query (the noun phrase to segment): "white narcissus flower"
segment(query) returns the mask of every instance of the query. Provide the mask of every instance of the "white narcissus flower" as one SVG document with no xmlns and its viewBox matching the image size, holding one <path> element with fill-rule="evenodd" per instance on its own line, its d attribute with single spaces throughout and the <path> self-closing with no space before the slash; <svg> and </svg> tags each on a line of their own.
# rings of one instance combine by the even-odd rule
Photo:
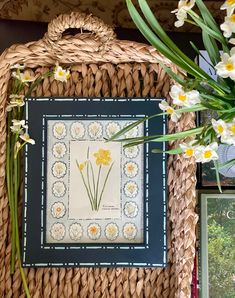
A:
<svg viewBox="0 0 235 298">
<path fill-rule="evenodd" d="M 222 54 L 221 59 L 222 61 L 218 63 L 215 67 L 215 68 L 217 71 L 217 75 L 223 78 L 232 78 L 230 79 L 235 80 L 235 47 L 233 48 L 232 48 L 230 52 L 231 56 L 229 54 L 225 53 Z"/>
<path fill-rule="evenodd" d="M 223 34 L 224 36 L 224 37 L 228 38 L 233 34 L 231 33 L 235 33 L 235 15 L 234 13 L 230 15 L 225 17 L 225 22 L 220 25 L 221 30 L 225 32 Z"/>
<path fill-rule="evenodd" d="M 231 38 L 231 40 L 230 38 L 228 42 L 234 45 L 235 45 L 235 38 Z"/>
<path fill-rule="evenodd" d="M 196 161 L 197 162 L 205 163 L 210 161 L 213 160 L 217 160 L 218 158 L 217 149 L 218 151 L 218 143 L 214 142 L 206 146 L 201 145 L 201 146 L 196 147 L 195 151 L 195 155 Z"/>
<path fill-rule="evenodd" d="M 195 4 L 195 0 L 180 0 L 178 4 L 178 8 L 172 11 L 172 13 L 175 13 L 177 20 L 174 25 L 177 27 L 179 27 L 183 26 L 184 22 L 187 17 L 187 11 L 188 11 L 193 8 L 193 7 Z"/>
<path fill-rule="evenodd" d="M 10 101 L 6 108 L 6 111 L 9 112 L 13 109 L 11 108 L 17 107 L 21 107 L 25 104 L 24 99 L 24 95 L 12 94 L 9 96 L 10 100 Z"/>
<path fill-rule="evenodd" d="M 25 133 L 21 135 L 20 134 L 20 138 L 26 143 L 29 143 L 33 145 L 35 144 L 35 140 L 30 138 L 29 134 Z"/>
<path fill-rule="evenodd" d="M 30 72 L 26 70 L 26 71 L 22 73 L 18 71 L 17 72 L 13 72 L 12 75 L 13 77 L 17 79 L 23 83 L 27 84 L 29 82 L 33 82 L 35 79 L 36 78 L 32 76 Z"/>
<path fill-rule="evenodd" d="M 57 80 L 61 82 L 67 82 L 67 81 L 70 77 L 70 71 L 62 68 L 61 66 L 57 65 L 56 66 L 54 72 L 54 78 Z"/>
<path fill-rule="evenodd" d="M 221 119 L 217 120 L 217 121 L 214 119 L 211 120 L 212 124 L 212 125 L 218 137 L 220 137 L 224 136 L 228 134 L 227 124 Z"/>
<path fill-rule="evenodd" d="M 14 119 L 13 118 L 12 123 L 14 125 L 10 126 L 11 131 L 14 133 L 20 133 L 23 128 L 28 128 L 27 124 L 26 126 L 25 124 L 25 120 L 18 120 Z"/>
<path fill-rule="evenodd" d="M 162 100 L 160 104 L 159 102 L 159 108 L 164 111 L 165 111 L 171 116 L 171 120 L 174 122 L 177 122 L 180 117 L 180 113 L 176 112 L 178 111 L 176 110 L 169 105 L 165 100 Z"/>
<path fill-rule="evenodd" d="M 25 64 L 17 64 L 19 63 L 13 65 L 9 68 L 12 69 L 17 69 L 21 70 L 25 68 Z"/>
<path fill-rule="evenodd" d="M 223 10 L 227 9 L 226 10 L 228 16 L 232 15 L 233 12 L 235 8 L 235 0 L 226 0 L 223 5 L 222 5 L 220 9 Z"/>
<path fill-rule="evenodd" d="M 184 91 L 182 86 L 177 85 L 173 85 L 171 88 L 170 93 L 169 93 L 171 97 L 173 100 L 173 104 L 175 104 L 179 106 L 190 107 L 196 104 L 200 103 L 200 95 L 198 91 L 197 90 L 193 90 L 186 92 Z"/>
<path fill-rule="evenodd" d="M 195 152 L 196 146 L 191 145 L 193 144 L 187 143 L 183 143 L 179 145 L 181 149 L 182 149 L 184 153 L 184 157 L 186 158 L 190 158 L 195 156 Z"/>
</svg>

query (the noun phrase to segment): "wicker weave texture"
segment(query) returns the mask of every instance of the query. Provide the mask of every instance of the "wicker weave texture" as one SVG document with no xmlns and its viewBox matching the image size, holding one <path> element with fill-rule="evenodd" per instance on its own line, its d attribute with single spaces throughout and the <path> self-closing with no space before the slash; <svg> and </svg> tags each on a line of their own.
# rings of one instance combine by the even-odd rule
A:
<svg viewBox="0 0 235 298">
<path fill-rule="evenodd" d="M 161 61 L 177 73 L 177 68 L 162 56 L 153 48 L 144 44 L 117 40 L 112 29 L 96 18 L 79 13 L 72 13 L 68 15 L 61 15 L 50 23 L 48 30 L 43 39 L 23 45 L 14 45 L 3 53 L 0 58 L 0 205 L 0 297 L 25 297 L 17 264 L 15 274 L 10 276 L 10 257 L 11 253 L 9 209 L 6 195 L 5 176 L 6 146 L 6 104 L 9 94 L 8 90 L 11 74 L 10 67 L 17 63 L 25 63 L 35 75 L 43 73 L 54 66 L 56 62 L 70 66 L 71 76 L 67 83 L 63 83 L 47 78 L 39 85 L 32 95 L 37 96 L 48 96 L 143 97 L 164 97 L 169 100 L 168 94 L 172 81 L 157 62 Z M 32 297 L 98 297 L 190 297 L 190 287 L 195 251 L 195 228 L 197 220 L 197 216 L 194 210 L 196 201 L 195 190 L 195 164 L 189 159 L 185 160 L 182 156 L 169 156 L 168 165 L 168 186 L 169 190 L 168 207 L 168 257 L 169 265 L 166 269 L 112 268 L 68 268 L 25 269 L 30 291 Z M 169 121 L 168 126 L 168 132 L 179 131 L 194 128 L 194 114 L 182 115 L 180 121 L 176 124 Z M 72 36 L 62 36 L 63 31 L 70 27 L 84 29 L 92 33 L 83 33 Z M 21 203 L 18 208 L 21 212 Z"/>
</svg>

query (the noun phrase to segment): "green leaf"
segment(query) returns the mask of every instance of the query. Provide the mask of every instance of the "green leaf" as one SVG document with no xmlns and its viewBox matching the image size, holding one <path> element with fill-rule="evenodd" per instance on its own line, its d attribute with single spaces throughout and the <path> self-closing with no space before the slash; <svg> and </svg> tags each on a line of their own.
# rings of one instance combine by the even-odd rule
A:
<svg viewBox="0 0 235 298">
<path fill-rule="evenodd" d="M 161 61 L 158 61 L 158 62 L 160 65 L 164 70 L 173 80 L 177 82 L 184 87 L 188 86 L 187 85 L 187 81 L 186 81 L 182 79 L 168 67 L 164 65 Z"/>
<path fill-rule="evenodd" d="M 183 152 L 183 150 L 179 147 L 174 149 L 163 151 L 160 149 L 154 148 L 156 149 L 152 149 L 152 153 L 165 153 L 174 155 L 175 154 L 179 154 Z"/>
<path fill-rule="evenodd" d="M 209 27 L 216 32 L 221 35 L 221 39 L 223 40 L 222 46 L 223 44 L 224 52 L 229 52 L 229 50 L 226 41 L 224 37 L 221 33 L 220 29 L 217 24 L 209 10 L 202 0 L 196 0 L 196 3 L 199 9 L 201 14 L 204 21 L 208 26 Z"/>
<path fill-rule="evenodd" d="M 196 71 L 202 74 L 202 69 L 193 61 L 179 49 L 177 45 L 173 42 L 165 32 L 155 17 L 146 1 L 144 0 L 139 0 L 139 5 L 146 19 L 151 27 L 161 40 L 177 55 Z"/>
<path fill-rule="evenodd" d="M 204 46 L 207 51 L 208 54 L 213 65 L 215 65 L 221 61 L 218 47 L 216 41 L 211 37 L 204 31 L 202 31 L 202 35 Z"/>
<path fill-rule="evenodd" d="M 216 90 L 219 94 L 224 94 L 223 88 L 215 81 L 203 70 L 194 62 L 189 64 L 187 59 L 184 59 L 180 56 L 176 55 L 175 51 L 173 51 L 161 41 L 161 39 L 156 36 L 148 26 L 138 12 L 133 4 L 131 0 L 126 0 L 127 6 L 131 17 L 136 25 L 140 31 L 149 42 L 161 53 L 175 64 L 196 78 L 199 78 L 207 81 L 208 84 Z"/>
<path fill-rule="evenodd" d="M 222 169 L 227 168 L 234 165 L 235 163 L 235 159 L 232 159 L 222 164 L 218 164 L 218 169 Z M 213 169 L 215 169 L 214 167 Z"/>
<path fill-rule="evenodd" d="M 199 128 L 195 128 L 181 132 L 179 132 L 172 134 L 164 135 L 158 138 L 151 140 L 151 142 L 157 142 L 172 141 L 182 139 L 187 137 L 190 136 L 196 135 L 201 133 L 203 129 L 203 127 L 197 127 Z"/>
<path fill-rule="evenodd" d="M 221 194 L 222 192 L 221 185 L 219 173 L 218 161 L 216 160 L 214 160 L 214 164 L 216 175 L 217 185 L 220 192 Z"/>
<path fill-rule="evenodd" d="M 130 14 L 134 22 L 138 28 L 148 41 L 160 52 L 166 57 L 181 68 L 195 77 L 200 78 L 210 78 L 204 71 L 195 64 L 196 66 L 194 67 L 190 66 L 185 60 L 181 58 L 177 55 L 157 37 L 147 25 L 136 9 L 131 0 L 127 0 L 127 6 Z"/>
<path fill-rule="evenodd" d="M 224 43 L 224 39 L 221 34 L 220 34 L 216 31 L 213 30 L 205 24 L 201 18 L 192 11 L 190 10 L 187 11 L 187 12 L 198 26 L 203 30 L 209 35 L 220 42 L 222 44 Z"/>
</svg>

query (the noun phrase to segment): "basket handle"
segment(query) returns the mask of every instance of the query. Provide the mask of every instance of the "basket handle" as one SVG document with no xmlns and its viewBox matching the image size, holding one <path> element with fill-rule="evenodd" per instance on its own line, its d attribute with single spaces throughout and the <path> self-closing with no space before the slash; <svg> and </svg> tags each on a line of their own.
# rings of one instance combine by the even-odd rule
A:
<svg viewBox="0 0 235 298">
<path fill-rule="evenodd" d="M 115 38 L 116 36 L 111 26 L 107 25 L 100 19 L 94 16 L 79 12 L 73 12 L 70 14 L 62 14 L 50 22 L 48 26 L 48 32 L 44 35 L 45 40 L 51 44 L 56 42 L 62 39 L 62 35 L 65 30 L 69 28 L 73 28 L 82 29 L 90 31 L 95 34 L 101 43 L 106 44 Z"/>
</svg>

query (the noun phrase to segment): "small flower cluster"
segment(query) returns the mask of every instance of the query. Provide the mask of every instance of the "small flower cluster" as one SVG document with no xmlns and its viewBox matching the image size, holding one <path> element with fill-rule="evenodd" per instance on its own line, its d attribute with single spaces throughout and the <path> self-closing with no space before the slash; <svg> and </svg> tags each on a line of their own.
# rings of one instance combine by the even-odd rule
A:
<svg viewBox="0 0 235 298">
<path fill-rule="evenodd" d="M 201 101 L 199 92 L 196 90 L 190 90 L 188 91 L 184 90 L 182 86 L 178 85 L 173 85 L 171 88 L 169 95 L 173 99 L 173 103 L 174 107 L 170 106 L 164 99 L 159 105 L 160 109 L 167 112 L 171 117 L 172 122 L 177 122 L 180 117 L 180 114 L 174 106 L 187 107 L 189 108 L 195 105 L 200 103 Z"/>
<path fill-rule="evenodd" d="M 179 145 L 184 153 L 184 157 L 187 158 L 189 158 L 194 157 L 196 162 L 199 162 L 203 163 L 208 162 L 212 160 L 217 160 L 218 158 L 217 150 L 218 148 L 218 143 L 216 142 L 214 142 L 206 146 L 204 145 L 194 145 L 194 142 L 192 142 L 187 144 L 185 143 Z"/>
<path fill-rule="evenodd" d="M 212 119 L 212 125 L 217 135 L 217 138 L 220 138 L 221 143 L 232 145 L 235 145 L 235 117 L 232 122 L 226 122 L 221 119 L 218 120 Z"/>
</svg>

